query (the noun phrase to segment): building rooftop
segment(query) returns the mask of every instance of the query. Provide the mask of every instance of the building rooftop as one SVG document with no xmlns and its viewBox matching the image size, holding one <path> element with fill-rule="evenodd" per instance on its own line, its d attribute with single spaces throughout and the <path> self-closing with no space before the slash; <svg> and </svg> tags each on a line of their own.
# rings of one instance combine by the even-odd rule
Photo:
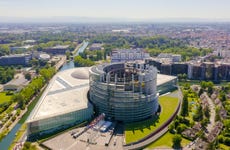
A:
<svg viewBox="0 0 230 150">
<path fill-rule="evenodd" d="M 86 108 L 91 104 L 88 103 L 87 94 L 89 87 L 89 71 L 88 73 L 89 68 L 87 67 L 83 67 L 85 68 L 76 68 L 60 72 L 56 74 L 50 82 L 33 111 L 30 116 L 27 122 L 30 122 L 55 116 L 68 113 Z"/>
<path fill-rule="evenodd" d="M 161 74 L 157 74 L 157 86 L 161 85 L 172 80 L 176 79 L 178 77 L 174 76 L 167 75 Z"/>
<path fill-rule="evenodd" d="M 70 46 L 68 45 L 57 45 L 53 47 L 51 48 L 53 49 L 66 49 Z"/>
<path fill-rule="evenodd" d="M 15 78 L 5 84 L 4 86 L 11 85 L 19 86 L 27 84 L 28 80 L 26 79 L 25 78 L 23 74 L 21 73 L 16 74 L 14 77 Z"/>
<path fill-rule="evenodd" d="M 24 53 L 22 54 L 15 54 L 2 56 L 0 58 L 6 58 L 19 57 L 30 56 L 31 54 Z"/>
</svg>

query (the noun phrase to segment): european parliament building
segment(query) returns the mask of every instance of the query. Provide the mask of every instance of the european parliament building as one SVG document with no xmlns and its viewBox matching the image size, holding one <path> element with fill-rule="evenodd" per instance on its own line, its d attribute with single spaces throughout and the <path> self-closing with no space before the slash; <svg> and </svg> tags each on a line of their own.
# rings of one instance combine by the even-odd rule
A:
<svg viewBox="0 0 230 150">
<path fill-rule="evenodd" d="M 110 119 L 126 122 L 130 122 L 142 120 L 153 115 L 157 112 L 158 108 L 158 95 L 156 86 L 157 82 L 157 71 L 155 67 L 147 65 L 143 63 L 137 63 L 133 62 L 131 63 L 117 63 L 105 65 L 101 65 L 95 66 L 90 68 L 89 72 L 90 82 L 90 100 L 94 106 L 96 113 L 105 113 L 107 117 L 112 118 Z"/>
<path fill-rule="evenodd" d="M 158 93 L 164 93 L 169 91 L 172 87 L 176 87 L 177 78 L 172 76 L 158 74 L 156 68 L 142 62 L 137 62 L 127 63 L 128 62 L 119 63 L 105 64 L 89 67 L 75 68 L 59 72 L 55 75 L 44 92 L 27 120 L 27 134 L 29 138 L 35 137 L 55 131 L 64 129 L 88 120 L 91 120 L 95 113 L 98 114 L 104 113 L 106 117 L 116 121 L 131 122 L 142 120 L 154 115 L 157 111 L 159 106 L 158 101 Z"/>
</svg>

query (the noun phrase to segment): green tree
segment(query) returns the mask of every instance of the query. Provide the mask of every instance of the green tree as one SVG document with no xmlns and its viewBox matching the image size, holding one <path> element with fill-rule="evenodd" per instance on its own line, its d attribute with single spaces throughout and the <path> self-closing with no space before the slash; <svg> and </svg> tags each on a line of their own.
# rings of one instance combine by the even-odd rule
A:
<svg viewBox="0 0 230 150">
<path fill-rule="evenodd" d="M 181 143 L 182 139 L 181 135 L 176 134 L 176 135 L 173 136 L 172 140 L 173 146 L 171 147 L 176 148 L 181 148 Z"/>
<path fill-rule="evenodd" d="M 0 56 L 9 55 L 10 51 L 10 50 L 9 46 L 5 45 L 0 45 Z"/>
<path fill-rule="evenodd" d="M 203 93 L 204 92 L 203 88 L 200 88 L 199 92 L 198 93 L 199 98 Z"/>
<path fill-rule="evenodd" d="M 219 99 L 223 102 L 225 102 L 227 99 L 225 94 L 222 90 L 219 95 Z"/>
<path fill-rule="evenodd" d="M 36 146 L 31 144 L 30 142 L 25 142 L 23 146 L 22 150 L 37 150 Z"/>
<path fill-rule="evenodd" d="M 182 133 L 180 132 L 182 132 L 188 127 L 184 124 L 179 124 L 176 129 L 177 133 L 180 134 Z"/>
<path fill-rule="evenodd" d="M 199 105 L 197 108 L 197 109 L 193 117 L 194 120 L 197 121 L 201 121 L 203 118 L 203 114 L 202 107 Z"/>
<path fill-rule="evenodd" d="M 178 74 L 177 76 L 179 81 L 182 81 L 183 79 L 183 75 L 182 74 Z"/>
<path fill-rule="evenodd" d="M 71 53 L 68 51 L 67 50 L 66 55 L 67 60 L 71 60 L 70 59 L 71 54 L 70 56 Z"/>
<path fill-rule="evenodd" d="M 210 118 L 210 109 L 207 107 L 205 107 L 203 111 L 206 118 Z"/>
<path fill-rule="evenodd" d="M 216 112 L 215 117 L 215 121 L 220 121 L 221 119 L 219 114 L 220 112 L 220 107 L 216 107 L 215 112 Z"/>
<path fill-rule="evenodd" d="M 79 67 L 90 66 L 94 65 L 95 63 L 92 61 L 88 59 L 84 59 L 80 56 L 76 56 L 74 59 L 74 62 L 75 66 Z"/>
<path fill-rule="evenodd" d="M 4 84 L 13 79 L 14 77 L 15 72 L 14 68 L 8 67 L 1 67 L 0 65 L 0 84 Z"/>
<path fill-rule="evenodd" d="M 39 70 L 39 74 L 44 77 L 47 82 L 50 78 L 51 80 L 51 78 L 56 72 L 54 67 L 51 67 L 47 68 L 43 68 Z"/>
<path fill-rule="evenodd" d="M 184 93 L 182 104 L 181 111 L 181 116 L 185 117 L 188 116 L 188 93 Z"/>
<path fill-rule="evenodd" d="M 31 74 L 30 73 L 26 73 L 25 76 L 25 77 L 27 80 L 31 80 Z"/>
<path fill-rule="evenodd" d="M 96 58 L 97 62 L 98 60 L 102 60 L 102 52 L 101 51 L 97 51 L 96 54 Z"/>
<path fill-rule="evenodd" d="M 172 122 L 169 126 L 169 132 L 173 134 L 175 133 L 175 124 L 173 123 Z"/>
</svg>

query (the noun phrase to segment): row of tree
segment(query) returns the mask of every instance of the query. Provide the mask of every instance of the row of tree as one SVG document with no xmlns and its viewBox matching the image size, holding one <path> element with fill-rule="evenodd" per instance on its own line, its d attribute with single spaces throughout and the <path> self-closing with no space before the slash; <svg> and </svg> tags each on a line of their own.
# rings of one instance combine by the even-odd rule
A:
<svg viewBox="0 0 230 150">
<path fill-rule="evenodd" d="M 80 67 L 93 66 L 95 63 L 89 59 L 85 59 L 83 58 L 79 55 L 75 57 L 74 58 L 74 64 L 76 67 Z"/>
<path fill-rule="evenodd" d="M 104 50 L 96 50 L 94 51 L 84 51 L 83 53 L 79 53 L 80 56 L 85 59 L 90 59 L 92 61 L 97 61 L 102 60 L 105 58 L 102 56 L 106 55 L 104 54 Z"/>
<path fill-rule="evenodd" d="M 40 75 L 32 80 L 29 84 L 18 93 L 13 96 L 13 101 L 17 102 L 19 107 L 22 109 L 24 109 L 26 104 L 28 104 L 28 103 L 34 95 L 38 94 L 43 86 L 48 82 L 55 73 L 55 69 L 52 67 L 48 68 L 44 68 L 39 71 Z"/>
</svg>

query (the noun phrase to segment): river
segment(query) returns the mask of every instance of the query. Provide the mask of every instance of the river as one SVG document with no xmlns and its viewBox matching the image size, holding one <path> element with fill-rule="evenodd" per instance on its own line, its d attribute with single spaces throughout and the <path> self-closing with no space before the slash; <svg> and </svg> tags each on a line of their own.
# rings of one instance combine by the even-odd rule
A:
<svg viewBox="0 0 230 150">
<path fill-rule="evenodd" d="M 7 150 L 13 141 L 15 137 L 15 135 L 19 129 L 20 129 L 22 124 L 27 120 L 27 118 L 37 102 L 36 100 L 34 103 L 32 102 L 29 107 L 27 112 L 26 113 L 22 118 L 14 127 L 0 142 L 0 150 Z M 61 67 L 59 71 L 61 71 L 69 69 L 74 68 L 74 61 L 72 60 L 66 63 Z M 84 52 L 84 51 L 88 45 L 89 43 L 85 41 L 84 41 L 82 46 L 81 46 L 77 52 L 74 56 L 80 55 L 78 54 Z"/>
</svg>

